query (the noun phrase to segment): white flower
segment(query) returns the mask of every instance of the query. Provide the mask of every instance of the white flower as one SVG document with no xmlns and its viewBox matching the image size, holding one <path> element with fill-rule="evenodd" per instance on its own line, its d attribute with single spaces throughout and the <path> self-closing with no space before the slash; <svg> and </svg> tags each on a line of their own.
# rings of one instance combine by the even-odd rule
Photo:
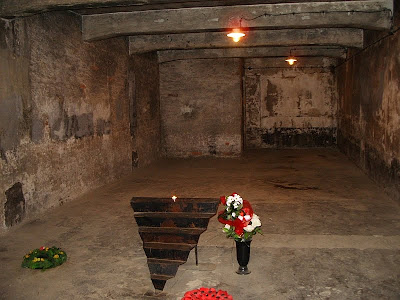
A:
<svg viewBox="0 0 400 300">
<path fill-rule="evenodd" d="M 251 220 L 253 226 L 256 227 L 260 227 L 262 225 L 260 220 L 258 216 L 255 214 L 253 214 L 253 218 Z"/>
<path fill-rule="evenodd" d="M 244 229 L 246 232 L 251 232 L 256 228 L 254 226 L 249 224 L 249 226 L 248 224 L 245 228 L 244 226 Z"/>
<path fill-rule="evenodd" d="M 233 197 L 234 201 L 240 204 L 244 203 L 243 202 L 243 200 L 241 196 L 237 194 L 234 194 Z"/>
<path fill-rule="evenodd" d="M 238 218 L 242 221 L 243 220 L 243 216 L 239 215 Z"/>
<path fill-rule="evenodd" d="M 234 212 L 233 211 L 231 215 L 233 216 L 231 217 L 236 217 L 236 213 Z"/>
<path fill-rule="evenodd" d="M 227 224 L 223 227 L 229 230 L 231 226 L 228 224 Z"/>
<path fill-rule="evenodd" d="M 244 218 L 247 222 L 248 221 L 251 219 L 251 216 L 249 215 L 245 215 Z"/>
<path fill-rule="evenodd" d="M 251 224 L 247 225 L 249 226 L 244 227 L 244 230 L 247 232 L 251 232 L 256 228 L 261 226 L 261 222 L 259 218 L 256 214 L 253 214 L 253 216 L 251 220 Z"/>
</svg>

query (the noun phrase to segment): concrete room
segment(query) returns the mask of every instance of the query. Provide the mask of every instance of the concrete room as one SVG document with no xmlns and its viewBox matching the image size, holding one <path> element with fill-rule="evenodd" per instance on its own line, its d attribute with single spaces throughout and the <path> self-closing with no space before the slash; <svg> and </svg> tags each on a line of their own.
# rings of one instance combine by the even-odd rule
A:
<svg viewBox="0 0 400 300">
<path fill-rule="evenodd" d="M 282 1 L 164 0 L 2 0 L 0 6 L 0 256 L 2 271 L 0 277 L 0 299 L 182 299 L 184 292 L 203 287 L 225 290 L 235 299 L 400 299 L 400 31 L 400 3 L 396 0 L 317 1 L 289 0 Z M 235 192 L 250 201 L 261 220 L 263 235 L 256 235 L 251 243 L 250 275 L 238 276 L 234 240 L 225 238 L 222 225 L 214 215 L 198 241 L 198 266 L 193 251 L 160 291 L 154 289 L 139 230 L 130 202 L 132 197 L 218 198 Z M 42 272 L 21 267 L 22 257 L 32 249 L 54 245 L 67 251 L 68 259 L 62 266 Z M 235 27 L 247 34 L 237 43 L 226 35 Z M 292 67 L 285 60 L 290 56 L 298 60 Z"/>
</svg>

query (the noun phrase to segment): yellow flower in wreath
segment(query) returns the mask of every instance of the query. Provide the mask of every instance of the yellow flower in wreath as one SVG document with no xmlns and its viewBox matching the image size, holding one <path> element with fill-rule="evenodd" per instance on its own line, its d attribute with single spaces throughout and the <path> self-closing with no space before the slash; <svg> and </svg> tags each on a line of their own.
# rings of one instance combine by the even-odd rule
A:
<svg viewBox="0 0 400 300">
<path fill-rule="evenodd" d="M 60 255 L 56 254 L 52 257 L 56 259 L 60 257 L 58 256 Z"/>
</svg>

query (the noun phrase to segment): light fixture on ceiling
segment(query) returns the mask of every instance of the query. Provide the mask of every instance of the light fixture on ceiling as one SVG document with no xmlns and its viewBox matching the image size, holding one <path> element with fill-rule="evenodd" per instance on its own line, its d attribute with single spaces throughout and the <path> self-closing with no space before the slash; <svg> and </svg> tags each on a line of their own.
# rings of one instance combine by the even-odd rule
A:
<svg viewBox="0 0 400 300">
<path fill-rule="evenodd" d="M 297 63 L 297 59 L 292 55 L 292 50 L 290 50 L 290 52 L 289 57 L 284 61 L 288 62 L 288 64 L 292 66 L 292 64 L 293 66 L 296 61 Z"/>
<path fill-rule="evenodd" d="M 245 32 L 244 34 L 241 29 L 242 29 L 241 26 L 242 19 L 240 19 L 239 22 L 239 28 L 234 28 L 231 32 L 227 34 L 227 36 L 232 38 L 235 43 L 239 42 L 240 39 L 245 36 Z"/>
</svg>

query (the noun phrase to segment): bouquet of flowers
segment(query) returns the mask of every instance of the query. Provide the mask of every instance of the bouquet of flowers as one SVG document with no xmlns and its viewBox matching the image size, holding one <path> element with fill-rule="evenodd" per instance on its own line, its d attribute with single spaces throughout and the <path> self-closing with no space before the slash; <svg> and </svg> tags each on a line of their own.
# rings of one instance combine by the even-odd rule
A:
<svg viewBox="0 0 400 300">
<path fill-rule="evenodd" d="M 257 233 L 261 233 L 261 222 L 258 216 L 254 213 L 252 208 L 249 202 L 236 193 L 231 194 L 233 195 L 227 196 L 221 196 L 220 199 L 222 204 L 226 206 L 226 207 L 223 211 L 219 212 L 218 217 L 219 222 L 225 224 L 223 230 L 226 234 L 228 238 L 231 237 L 238 241 L 250 241 L 253 235 Z"/>
</svg>

